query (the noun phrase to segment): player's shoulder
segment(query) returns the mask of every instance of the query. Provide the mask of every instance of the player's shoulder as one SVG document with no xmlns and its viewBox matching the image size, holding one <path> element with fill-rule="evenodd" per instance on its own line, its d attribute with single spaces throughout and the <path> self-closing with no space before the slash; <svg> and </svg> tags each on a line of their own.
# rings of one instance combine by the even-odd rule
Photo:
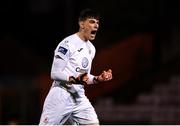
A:
<svg viewBox="0 0 180 126">
<path fill-rule="evenodd" d="M 58 43 L 58 48 L 60 46 L 67 47 L 71 47 L 72 45 L 73 35 L 70 35 L 68 36 L 63 39 Z"/>
<path fill-rule="evenodd" d="M 93 43 L 90 41 L 87 42 L 89 45 L 90 46 L 94 47 Z"/>
<path fill-rule="evenodd" d="M 62 48 L 71 51 L 69 52 L 73 52 L 74 49 L 75 51 L 76 45 L 74 42 L 74 41 L 76 38 L 74 34 L 73 34 L 71 35 L 70 35 L 61 40 L 58 45 L 56 49 L 56 51 L 57 51 Z"/>
<path fill-rule="evenodd" d="M 96 51 L 96 49 L 92 42 L 88 41 L 87 43 L 90 48 L 92 57 L 92 60 L 94 58 Z"/>
<path fill-rule="evenodd" d="M 88 45 L 89 45 L 91 49 L 96 50 L 95 47 L 91 41 L 88 41 Z"/>
<path fill-rule="evenodd" d="M 75 35 L 76 34 L 72 34 L 68 36 L 63 39 L 60 43 L 62 45 L 66 44 L 67 45 L 71 47 L 75 45 L 76 45 L 76 39 L 77 39 Z"/>
<path fill-rule="evenodd" d="M 76 40 L 76 35 L 74 34 L 72 34 L 63 39 L 65 40 L 74 41 L 75 38 Z"/>
</svg>

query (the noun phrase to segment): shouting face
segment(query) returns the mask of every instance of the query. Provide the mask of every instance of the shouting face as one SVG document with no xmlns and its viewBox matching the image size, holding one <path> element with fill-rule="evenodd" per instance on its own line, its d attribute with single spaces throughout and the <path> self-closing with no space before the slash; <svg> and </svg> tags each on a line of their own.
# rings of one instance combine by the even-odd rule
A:
<svg viewBox="0 0 180 126">
<path fill-rule="evenodd" d="M 85 41 L 90 40 L 94 40 L 96 36 L 97 31 L 99 27 L 99 20 L 98 20 L 94 18 L 87 18 L 86 20 L 82 21 L 79 22 L 80 28 L 81 38 Z"/>
</svg>

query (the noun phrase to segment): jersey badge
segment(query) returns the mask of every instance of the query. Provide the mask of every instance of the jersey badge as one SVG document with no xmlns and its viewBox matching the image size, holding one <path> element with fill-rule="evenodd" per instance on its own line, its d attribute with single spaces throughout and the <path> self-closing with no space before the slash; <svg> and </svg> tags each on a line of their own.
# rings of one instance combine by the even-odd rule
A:
<svg viewBox="0 0 180 126">
<path fill-rule="evenodd" d="M 60 52 L 65 55 L 66 54 L 68 50 L 65 48 L 61 46 L 60 46 L 58 50 L 58 52 Z"/>
<path fill-rule="evenodd" d="M 88 66 L 89 62 L 87 58 L 85 56 L 82 60 L 82 67 L 85 68 Z"/>
</svg>

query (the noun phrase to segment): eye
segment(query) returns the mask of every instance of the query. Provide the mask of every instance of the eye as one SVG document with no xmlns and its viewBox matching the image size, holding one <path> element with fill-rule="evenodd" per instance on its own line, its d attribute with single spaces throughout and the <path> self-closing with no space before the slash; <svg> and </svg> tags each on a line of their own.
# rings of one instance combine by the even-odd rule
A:
<svg viewBox="0 0 180 126">
<path fill-rule="evenodd" d="M 90 21 L 88 22 L 92 24 L 96 22 L 94 20 L 90 20 Z"/>
</svg>

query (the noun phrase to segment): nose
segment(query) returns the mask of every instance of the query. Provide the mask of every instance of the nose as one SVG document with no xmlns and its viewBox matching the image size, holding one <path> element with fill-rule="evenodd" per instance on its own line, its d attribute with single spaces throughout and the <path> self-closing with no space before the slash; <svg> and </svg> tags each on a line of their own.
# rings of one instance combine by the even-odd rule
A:
<svg viewBox="0 0 180 126">
<path fill-rule="evenodd" d="M 95 23 L 95 28 L 98 29 L 99 28 L 99 24 L 97 23 Z"/>
</svg>

